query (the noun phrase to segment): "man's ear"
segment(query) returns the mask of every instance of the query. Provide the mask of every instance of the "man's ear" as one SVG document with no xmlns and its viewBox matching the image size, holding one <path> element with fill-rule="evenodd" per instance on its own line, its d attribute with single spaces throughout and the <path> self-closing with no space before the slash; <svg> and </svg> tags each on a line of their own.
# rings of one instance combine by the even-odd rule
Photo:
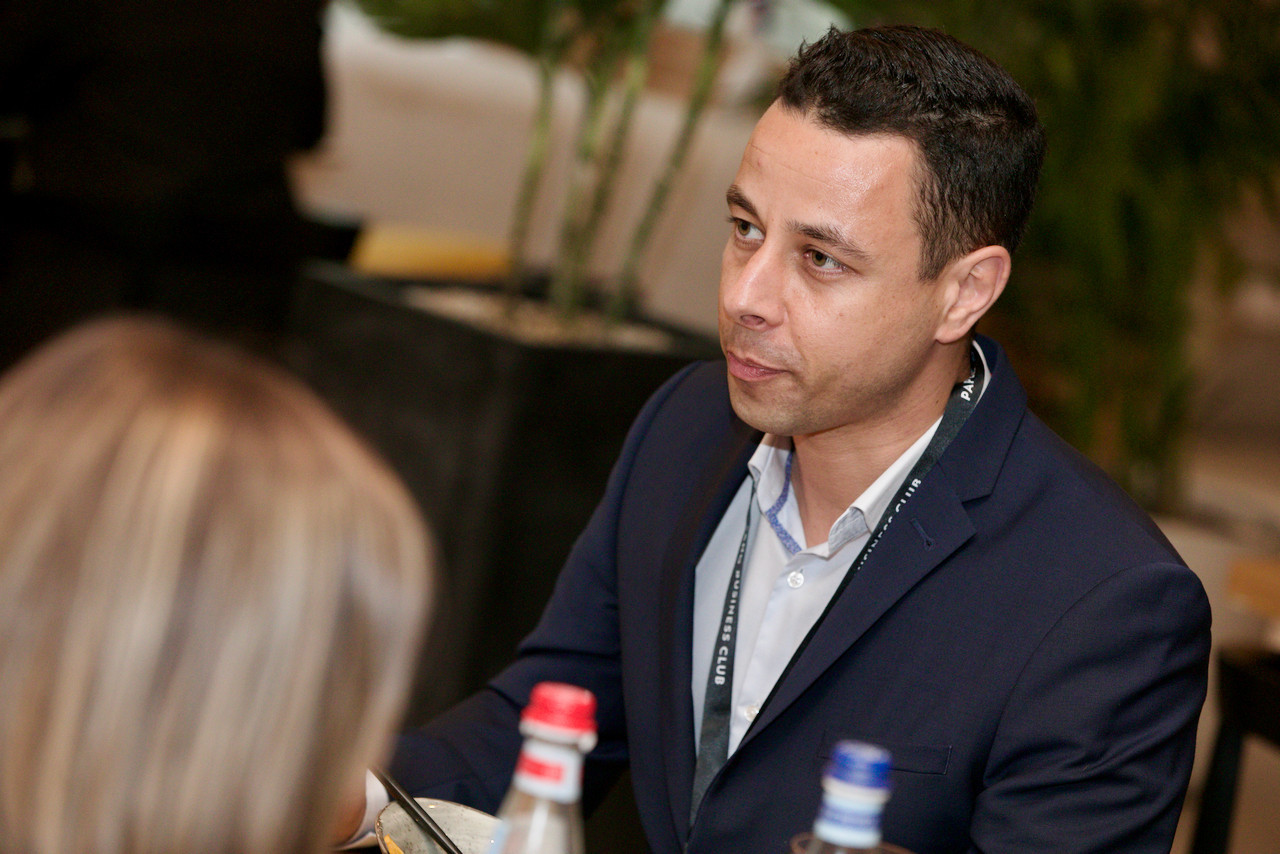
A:
<svg viewBox="0 0 1280 854">
<path fill-rule="evenodd" d="M 948 266 L 942 277 L 945 288 L 944 314 L 935 335 L 938 343 L 949 344 L 963 339 L 1003 292 L 1011 270 L 1011 256 L 1003 246 L 991 245 L 977 249 L 958 259 Z"/>
</svg>

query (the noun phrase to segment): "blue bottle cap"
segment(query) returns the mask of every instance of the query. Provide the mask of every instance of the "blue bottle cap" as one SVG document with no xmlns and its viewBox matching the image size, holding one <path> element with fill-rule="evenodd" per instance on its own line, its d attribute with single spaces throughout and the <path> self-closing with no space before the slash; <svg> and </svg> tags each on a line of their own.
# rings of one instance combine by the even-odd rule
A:
<svg viewBox="0 0 1280 854">
<path fill-rule="evenodd" d="M 848 785 L 866 788 L 888 790 L 889 784 L 890 756 L 889 752 L 877 746 L 861 742 L 847 740 L 838 742 L 834 748 L 824 773 L 826 777 Z"/>
</svg>

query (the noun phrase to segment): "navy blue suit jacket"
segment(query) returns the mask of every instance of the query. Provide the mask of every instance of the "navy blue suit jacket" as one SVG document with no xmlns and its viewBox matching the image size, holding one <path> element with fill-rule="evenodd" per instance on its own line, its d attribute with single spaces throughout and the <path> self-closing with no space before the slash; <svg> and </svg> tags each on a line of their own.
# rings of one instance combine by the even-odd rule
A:
<svg viewBox="0 0 1280 854">
<path fill-rule="evenodd" d="M 637 418 L 594 517 L 576 543 L 538 627 L 522 644 L 517 660 L 485 690 L 423 729 L 402 737 L 393 768 L 412 789 L 494 811 L 509 781 L 520 742 L 515 723 L 532 685 L 546 678 L 577 683 L 598 694 L 601 743 L 588 766 L 588 789 L 627 762 L 649 845 L 658 852 L 780 853 L 791 835 L 809 828 L 820 801 L 820 769 L 834 741 L 852 737 L 885 745 L 893 754 L 892 793 L 884 817 L 884 839 L 918 852 L 1168 852 L 1192 765 L 1196 724 L 1205 692 L 1211 614 L 1202 586 L 1149 518 L 1100 472 L 1027 411 L 1024 391 L 995 342 L 982 340 L 993 374 L 978 407 L 851 583 L 835 598 L 710 788 L 691 827 L 690 794 L 695 757 L 690 685 L 694 566 L 736 489 L 760 435 L 733 416 L 722 362 L 692 365 L 660 389 Z"/>
</svg>

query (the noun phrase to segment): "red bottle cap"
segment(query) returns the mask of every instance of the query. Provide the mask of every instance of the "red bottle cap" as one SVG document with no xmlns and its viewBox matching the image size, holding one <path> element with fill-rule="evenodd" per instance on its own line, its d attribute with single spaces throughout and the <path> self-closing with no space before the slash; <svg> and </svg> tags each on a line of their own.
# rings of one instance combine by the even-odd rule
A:
<svg viewBox="0 0 1280 854">
<path fill-rule="evenodd" d="M 522 715 L 522 722 L 540 724 L 545 726 L 582 732 L 594 732 L 596 701 L 594 695 L 588 690 L 564 683 L 542 682 L 534 686 L 529 702 Z"/>
</svg>

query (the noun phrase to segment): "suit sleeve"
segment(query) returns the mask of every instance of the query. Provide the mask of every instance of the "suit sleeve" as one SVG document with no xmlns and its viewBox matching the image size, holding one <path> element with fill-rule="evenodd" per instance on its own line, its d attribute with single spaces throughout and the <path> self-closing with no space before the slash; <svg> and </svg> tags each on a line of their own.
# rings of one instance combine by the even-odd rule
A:
<svg viewBox="0 0 1280 854">
<path fill-rule="evenodd" d="M 604 795 L 625 766 L 627 757 L 622 688 L 618 615 L 616 548 L 618 516 L 634 460 L 663 404 L 696 365 L 679 372 L 653 395 L 633 424 L 607 484 L 605 494 L 570 553 L 537 626 L 520 644 L 515 662 L 478 693 L 421 728 L 400 735 L 391 771 L 414 795 L 436 797 L 463 803 L 493 813 L 510 783 L 521 742 L 517 721 L 534 685 L 545 680 L 566 682 L 590 689 L 597 698 L 598 745 L 586 761 L 583 802 L 588 812 Z"/>
<path fill-rule="evenodd" d="M 972 822 L 972 852 L 1169 852 L 1192 766 L 1198 717 L 1205 696 L 1210 637 L 1210 610 L 1200 581 L 1184 566 L 1168 564 L 1136 567 L 1115 574 L 1094 587 L 1067 611 L 1041 642 L 1016 683 L 999 726 Z"/>
</svg>

